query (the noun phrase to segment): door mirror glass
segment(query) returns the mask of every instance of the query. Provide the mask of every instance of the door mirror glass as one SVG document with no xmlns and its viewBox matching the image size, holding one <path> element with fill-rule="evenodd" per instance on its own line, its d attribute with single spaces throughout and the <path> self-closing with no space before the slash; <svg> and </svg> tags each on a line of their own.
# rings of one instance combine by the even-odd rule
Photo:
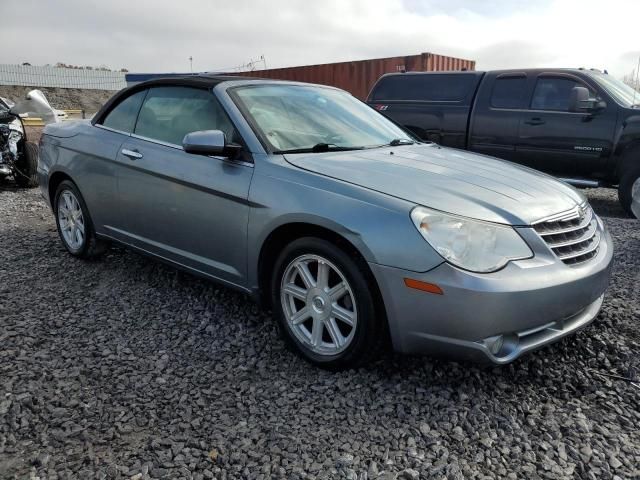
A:
<svg viewBox="0 0 640 480">
<path fill-rule="evenodd" d="M 585 87 L 577 86 L 572 89 L 570 94 L 569 111 L 574 112 L 592 112 L 606 108 L 606 103 L 596 98 L 591 97 L 589 90 Z"/>
<path fill-rule="evenodd" d="M 187 133 L 182 141 L 184 151 L 188 153 L 203 155 L 208 155 L 234 157 L 242 147 L 239 145 L 227 143 L 225 134 L 219 130 L 204 130 Z"/>
</svg>

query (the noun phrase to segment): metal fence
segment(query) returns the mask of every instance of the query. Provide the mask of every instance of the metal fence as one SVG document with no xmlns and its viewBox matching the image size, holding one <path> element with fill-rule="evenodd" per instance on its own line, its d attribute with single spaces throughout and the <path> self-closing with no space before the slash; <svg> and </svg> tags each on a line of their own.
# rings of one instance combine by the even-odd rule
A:
<svg viewBox="0 0 640 480">
<path fill-rule="evenodd" d="M 119 90 L 126 87 L 125 73 L 109 71 L 52 67 L 48 66 L 30 66 L 22 65 L 0 64 L 0 85 L 10 85 L 44 87 L 110 90 Z"/>
</svg>

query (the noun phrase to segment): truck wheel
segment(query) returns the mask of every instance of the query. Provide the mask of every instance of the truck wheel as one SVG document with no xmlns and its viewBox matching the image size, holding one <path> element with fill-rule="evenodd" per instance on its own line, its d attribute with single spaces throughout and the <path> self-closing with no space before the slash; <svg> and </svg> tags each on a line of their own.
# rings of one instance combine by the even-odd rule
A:
<svg viewBox="0 0 640 480">
<path fill-rule="evenodd" d="M 38 147 L 34 143 L 26 142 L 22 158 L 15 164 L 14 171 L 14 179 L 17 185 L 24 188 L 32 188 L 38 185 L 37 171 L 38 161 Z"/>
<path fill-rule="evenodd" d="M 628 214 L 635 217 L 631 208 L 634 187 L 638 189 L 638 182 L 640 182 L 640 165 L 635 165 L 628 169 L 622 176 L 618 187 L 619 200 L 622 206 Z"/>
<path fill-rule="evenodd" d="M 285 341 L 298 354 L 315 365 L 331 370 L 341 370 L 356 367 L 367 363 L 381 353 L 385 336 L 383 317 L 377 310 L 373 290 L 368 281 L 363 263 L 327 241 L 318 238 L 306 237 L 294 241 L 284 248 L 276 262 L 271 283 L 273 308 L 279 323 L 279 330 Z"/>
</svg>

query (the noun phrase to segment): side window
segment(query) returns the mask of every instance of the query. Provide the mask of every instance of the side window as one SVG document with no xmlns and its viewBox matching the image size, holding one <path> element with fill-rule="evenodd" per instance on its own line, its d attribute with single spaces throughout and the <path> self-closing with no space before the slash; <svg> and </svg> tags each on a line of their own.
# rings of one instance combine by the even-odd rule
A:
<svg viewBox="0 0 640 480">
<path fill-rule="evenodd" d="M 235 135 L 232 123 L 213 94 L 208 90 L 177 86 L 175 87 L 161 87 L 151 88 L 140 111 L 134 133 L 144 137 L 176 145 L 182 145 L 183 138 L 187 133 L 204 130 L 222 130 L 225 134 L 228 141 L 232 141 Z"/>
<path fill-rule="evenodd" d="M 584 86 L 584 84 L 569 78 L 553 77 L 541 77 L 537 80 L 531 103 L 531 109 L 536 110 L 568 111 L 570 99 L 571 91 L 575 86 Z"/>
<path fill-rule="evenodd" d="M 103 126 L 124 132 L 129 133 L 133 131 L 137 116 L 146 93 L 146 89 L 132 95 L 126 98 L 114 107 L 107 115 L 102 124 Z"/>
<path fill-rule="evenodd" d="M 525 97 L 527 80 L 525 76 L 509 76 L 507 77 L 498 77 L 495 81 L 492 92 L 491 101 L 491 107 L 509 109 L 525 108 Z"/>
<path fill-rule="evenodd" d="M 477 83 L 477 76 L 470 74 L 435 74 L 411 74 L 391 75 L 380 80 L 371 95 L 371 101 L 392 101 L 397 100 L 411 101 L 460 101 L 467 98 Z"/>
</svg>

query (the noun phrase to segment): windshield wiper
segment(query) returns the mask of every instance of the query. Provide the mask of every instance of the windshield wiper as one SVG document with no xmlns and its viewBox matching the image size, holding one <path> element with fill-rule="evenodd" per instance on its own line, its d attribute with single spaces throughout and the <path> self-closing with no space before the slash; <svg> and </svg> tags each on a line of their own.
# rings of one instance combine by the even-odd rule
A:
<svg viewBox="0 0 640 480">
<path fill-rule="evenodd" d="M 279 150 L 274 152 L 275 154 L 298 153 L 319 153 L 333 151 L 342 151 L 361 150 L 365 147 L 353 146 L 341 146 L 334 144 L 323 143 L 319 143 L 311 147 L 300 148 L 283 150 Z"/>
</svg>

